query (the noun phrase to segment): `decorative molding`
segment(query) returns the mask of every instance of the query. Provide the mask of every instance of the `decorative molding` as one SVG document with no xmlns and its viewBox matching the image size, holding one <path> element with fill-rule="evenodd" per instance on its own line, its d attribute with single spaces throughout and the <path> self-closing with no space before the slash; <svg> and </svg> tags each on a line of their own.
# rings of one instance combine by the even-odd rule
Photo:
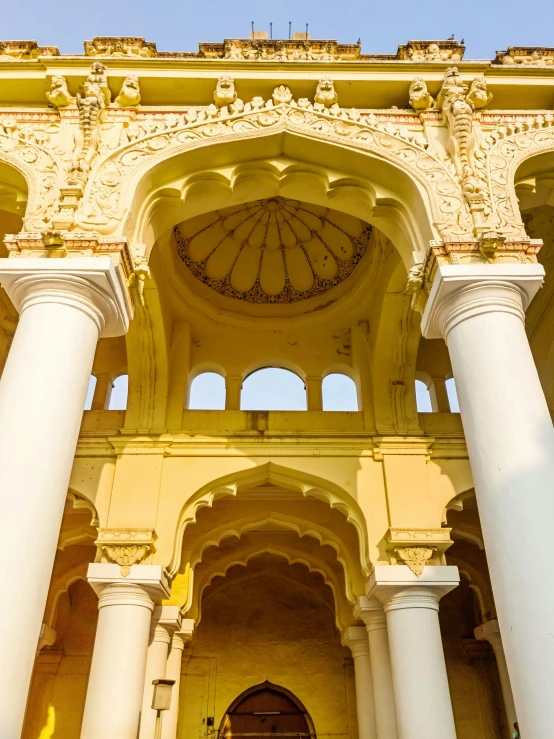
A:
<svg viewBox="0 0 554 739">
<path fill-rule="evenodd" d="M 408 41 L 408 44 L 398 46 L 397 59 L 406 60 L 417 62 L 456 62 L 462 60 L 465 50 L 465 45 L 453 39 L 439 41 Z"/>
<path fill-rule="evenodd" d="M 6 234 L 4 242 L 10 256 L 15 257 L 40 257 L 44 256 L 49 257 L 80 256 L 84 257 L 97 256 L 110 256 L 114 265 L 120 266 L 128 281 L 135 272 L 135 264 L 126 237 L 106 237 L 94 232 L 61 231 L 47 230 L 41 233 L 21 232 L 17 234 Z"/>
<path fill-rule="evenodd" d="M 554 47 L 513 47 L 508 47 L 507 51 L 498 51 L 492 64 L 500 64 L 506 66 L 510 66 L 514 65 L 528 67 L 550 67 L 554 65 Z"/>
<path fill-rule="evenodd" d="M 390 564 L 406 564 L 417 577 L 421 576 L 426 565 L 430 564 L 436 549 L 435 547 L 413 546 L 415 547 L 397 547 L 393 550 L 396 556 L 395 561 Z"/>
<path fill-rule="evenodd" d="M 98 529 L 98 537 L 95 543 L 101 554 L 102 562 L 111 562 L 119 565 L 122 577 L 126 577 L 130 574 L 132 566 L 140 563 L 156 551 L 154 544 L 156 535 L 153 529 Z"/>
<path fill-rule="evenodd" d="M 406 564 L 418 577 L 422 574 L 424 567 L 435 559 L 435 564 L 446 565 L 444 553 L 454 543 L 450 537 L 451 528 L 431 529 L 413 529 L 389 528 L 385 535 L 386 549 L 389 554 L 391 564 Z"/>
</svg>

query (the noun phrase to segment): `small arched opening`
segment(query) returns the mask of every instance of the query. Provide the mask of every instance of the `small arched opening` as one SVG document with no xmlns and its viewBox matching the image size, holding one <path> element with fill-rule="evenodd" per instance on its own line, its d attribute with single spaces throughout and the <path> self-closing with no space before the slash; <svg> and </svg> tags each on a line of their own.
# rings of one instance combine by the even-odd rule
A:
<svg viewBox="0 0 554 739">
<path fill-rule="evenodd" d="M 187 407 L 191 410 L 224 410 L 226 403 L 226 388 L 225 379 L 218 372 L 208 371 L 200 374 L 195 377 L 191 384 L 189 402 Z"/>
<path fill-rule="evenodd" d="M 306 388 L 303 380 L 296 374 L 290 370 L 277 367 L 266 367 L 253 372 L 244 380 L 241 393 L 241 410 L 256 411 L 303 411 L 307 410 Z"/>
<path fill-rule="evenodd" d="M 305 737 L 315 737 L 315 732 L 312 720 L 302 703 L 290 691 L 266 681 L 245 691 L 232 703 L 224 717 L 220 727 L 219 734 L 220 738 L 240 737 L 247 736 L 252 738 L 270 736 Z"/>
<path fill-rule="evenodd" d="M 129 379 L 127 374 L 118 376 L 114 381 L 109 403 L 109 410 L 126 410 L 127 406 L 129 383 Z"/>
</svg>

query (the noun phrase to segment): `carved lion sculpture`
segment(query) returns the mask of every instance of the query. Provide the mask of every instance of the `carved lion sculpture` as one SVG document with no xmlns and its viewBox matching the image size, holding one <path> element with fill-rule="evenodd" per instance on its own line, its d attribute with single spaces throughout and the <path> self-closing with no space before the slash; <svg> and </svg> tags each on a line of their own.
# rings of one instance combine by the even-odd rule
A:
<svg viewBox="0 0 554 739">
<path fill-rule="evenodd" d="M 434 100 L 427 90 L 426 82 L 421 77 L 415 77 L 412 81 L 409 88 L 409 104 L 415 111 L 428 110 L 434 106 Z"/>
<path fill-rule="evenodd" d="M 138 76 L 133 74 L 126 76 L 120 92 L 114 102 L 121 107 L 130 107 L 138 105 L 141 100 L 141 96 Z"/>
<path fill-rule="evenodd" d="M 214 102 L 219 107 L 227 106 L 233 103 L 237 100 L 237 94 L 235 89 L 234 80 L 228 76 L 221 76 L 218 80 L 214 94 Z"/>
<path fill-rule="evenodd" d="M 58 108 L 68 106 L 75 102 L 75 98 L 71 96 L 69 92 L 66 77 L 59 75 L 54 75 L 52 78 L 50 90 L 46 93 L 46 97 L 53 106 Z"/>
<path fill-rule="evenodd" d="M 314 100 L 314 102 L 322 105 L 327 108 L 337 104 L 338 100 L 338 96 L 335 90 L 333 81 L 329 78 L 323 78 L 318 83 Z"/>
<path fill-rule="evenodd" d="M 481 76 L 474 79 L 471 85 L 467 98 L 474 105 L 475 109 L 482 109 L 492 100 L 493 94 L 488 92 L 486 80 L 484 76 Z"/>
</svg>

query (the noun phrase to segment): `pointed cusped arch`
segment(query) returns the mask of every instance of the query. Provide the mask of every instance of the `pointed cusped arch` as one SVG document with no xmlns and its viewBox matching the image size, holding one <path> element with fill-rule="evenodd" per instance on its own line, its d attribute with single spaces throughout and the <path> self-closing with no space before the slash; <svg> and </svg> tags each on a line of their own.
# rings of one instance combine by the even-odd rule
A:
<svg viewBox="0 0 554 739">
<path fill-rule="evenodd" d="M 190 554 L 190 565 L 193 570 L 202 560 L 204 552 L 211 547 L 219 547 L 224 540 L 233 537 L 239 539 L 246 533 L 264 527 L 296 533 L 300 539 L 307 537 L 316 540 L 321 547 L 327 546 L 335 551 L 337 562 L 343 567 L 347 597 L 353 601 L 356 595 L 363 595 L 365 582 L 359 562 L 354 561 L 351 553 L 343 540 L 334 532 L 321 524 L 284 513 L 278 510 L 269 510 L 266 517 L 256 514 L 236 520 L 226 522 L 210 530 L 208 536 L 201 536 Z"/>
<path fill-rule="evenodd" d="M 59 164 L 51 153 L 41 146 L 30 140 L 8 135 L 0 129 L 0 197 L 5 200 L 12 201 L 8 209 L 23 218 L 23 231 L 40 231 L 46 228 L 52 215 L 52 209 L 58 201 L 61 176 Z"/>
<path fill-rule="evenodd" d="M 554 127 L 543 128 L 538 119 L 527 123 L 522 123 L 520 127 L 504 133 L 491 148 L 488 154 L 488 172 L 491 189 L 495 226 L 510 239 L 522 239 L 526 237 L 525 227 L 521 216 L 518 198 L 516 192 L 516 185 L 523 180 L 531 178 L 547 170 L 554 171 Z"/>
<path fill-rule="evenodd" d="M 157 201 L 165 199 L 174 225 L 188 216 L 182 202 L 186 187 L 217 189 L 228 198 L 235 188 L 244 193 L 258 190 L 261 182 L 270 189 L 276 185 L 292 187 L 299 179 L 298 162 L 316 168 L 308 171 L 315 183 L 313 201 L 325 196 L 326 206 L 338 208 L 344 202 L 362 201 L 365 220 L 373 221 L 391 238 L 386 228 L 392 214 L 394 226 L 416 250 L 426 250 L 429 239 L 448 233 L 459 237 L 471 235 L 471 219 L 455 178 L 442 160 L 418 137 L 405 138 L 375 122 L 355 122 L 346 118 L 280 105 L 271 110 L 248 112 L 209 122 L 161 124 L 157 131 L 133 139 L 98 160 L 91 175 L 78 216 L 79 227 L 126 235 L 136 244 L 152 240 L 152 209 Z M 298 170 L 285 172 L 286 182 L 280 181 L 270 163 L 283 156 Z M 234 171 L 235 166 L 261 160 L 255 189 L 249 168 Z M 327 182 L 320 180 L 317 168 L 334 173 Z M 206 171 L 206 147 L 210 147 L 210 169 L 218 172 Z M 406 263 L 411 264 L 411 254 L 402 253 Z M 243 194 L 241 203 L 253 198 Z"/>
<path fill-rule="evenodd" d="M 342 579 L 334 569 L 323 558 L 319 557 L 300 547 L 275 544 L 256 543 L 243 546 L 218 559 L 207 567 L 195 577 L 188 601 L 182 606 L 182 611 L 198 624 L 202 616 L 202 597 L 207 587 L 218 577 L 224 578 L 231 568 L 239 566 L 246 567 L 252 559 L 268 554 L 284 559 L 290 565 L 299 564 L 303 566 L 311 573 L 316 573 L 320 575 L 333 594 L 335 623 L 339 632 L 353 622 L 352 610 L 355 600 L 353 594 L 348 595 L 345 591 Z"/>
<path fill-rule="evenodd" d="M 205 507 L 212 507 L 216 500 L 228 496 L 234 498 L 242 491 L 268 483 L 293 491 L 306 498 L 311 497 L 322 501 L 343 514 L 348 522 L 354 526 L 358 539 L 360 561 L 359 566 L 366 577 L 370 570 L 368 538 L 365 517 L 358 503 L 350 493 L 334 483 L 302 471 L 268 462 L 253 468 L 249 468 L 217 479 L 203 486 L 189 499 L 181 511 L 177 525 L 173 553 L 167 570 L 172 577 L 180 571 L 184 533 L 189 525 L 196 522 L 198 511 Z"/>
</svg>

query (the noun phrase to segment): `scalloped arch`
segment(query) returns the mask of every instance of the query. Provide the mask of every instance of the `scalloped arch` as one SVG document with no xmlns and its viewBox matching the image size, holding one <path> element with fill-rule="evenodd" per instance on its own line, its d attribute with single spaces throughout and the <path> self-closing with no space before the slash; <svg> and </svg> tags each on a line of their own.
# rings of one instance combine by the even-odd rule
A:
<svg viewBox="0 0 554 739">
<path fill-rule="evenodd" d="M 189 524 L 195 522 L 198 511 L 205 506 L 211 507 L 216 499 L 226 496 L 235 497 L 240 489 L 270 483 L 295 491 L 306 497 L 313 497 L 340 511 L 355 528 L 358 536 L 360 555 L 360 566 L 365 576 L 369 575 L 370 566 L 367 529 L 364 515 L 357 501 L 344 489 L 333 483 L 301 471 L 278 465 L 273 462 L 268 462 L 253 468 L 245 469 L 239 472 L 224 476 L 205 485 L 191 497 L 181 511 L 177 526 L 173 554 L 168 567 L 169 574 L 173 576 L 178 572 L 181 561 L 181 554 L 184 532 Z"/>
<path fill-rule="evenodd" d="M 342 631 L 353 619 L 350 615 L 351 609 L 346 608 L 349 602 L 343 603 L 341 597 L 341 587 L 333 573 L 328 571 L 321 562 L 303 552 L 288 551 L 281 547 L 268 545 L 255 545 L 240 553 L 230 553 L 227 557 L 220 560 L 204 573 L 198 585 L 192 589 L 193 595 L 183 608 L 183 612 L 190 613 L 198 625 L 202 616 L 202 596 L 207 587 L 211 584 L 216 577 L 225 577 L 230 568 L 237 566 L 247 566 L 250 560 L 265 554 L 270 554 L 285 559 L 289 565 L 300 564 L 306 567 L 309 572 L 321 575 L 325 584 L 331 589 L 335 605 L 335 622 L 338 630 Z"/>
</svg>

